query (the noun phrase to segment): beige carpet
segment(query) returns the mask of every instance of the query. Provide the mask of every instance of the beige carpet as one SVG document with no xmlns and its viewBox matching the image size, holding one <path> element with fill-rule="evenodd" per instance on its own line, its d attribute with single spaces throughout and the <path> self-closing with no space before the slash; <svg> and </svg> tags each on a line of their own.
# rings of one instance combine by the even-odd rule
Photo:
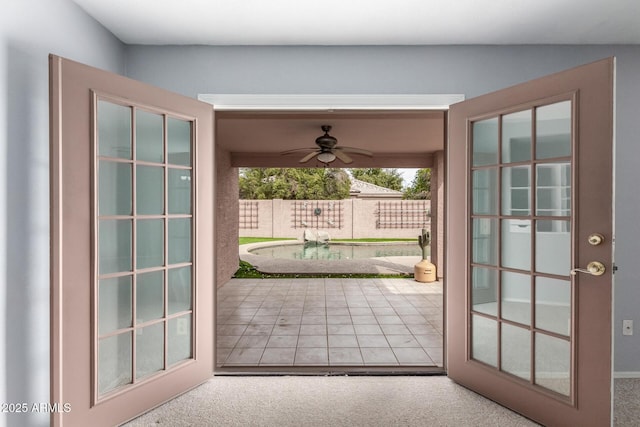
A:
<svg viewBox="0 0 640 427">
<path fill-rule="evenodd" d="M 262 377 L 218 376 L 190 392 L 126 424 L 130 427 L 171 426 L 276 426 L 280 427 L 295 426 L 414 426 L 497 427 L 537 426 L 538 425 L 454 383 L 445 376 L 305 376 L 268 376 Z"/>
</svg>

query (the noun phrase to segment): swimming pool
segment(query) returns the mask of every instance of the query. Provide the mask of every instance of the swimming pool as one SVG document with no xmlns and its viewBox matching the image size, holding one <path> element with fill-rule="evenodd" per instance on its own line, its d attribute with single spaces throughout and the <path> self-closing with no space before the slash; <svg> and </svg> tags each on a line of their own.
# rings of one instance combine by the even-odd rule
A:
<svg viewBox="0 0 640 427">
<path fill-rule="evenodd" d="M 280 259 L 299 260 L 334 260 L 363 259 L 379 257 L 404 256 L 422 256 L 422 251 L 417 242 L 411 242 L 401 243 L 397 242 L 389 243 L 351 243 L 333 242 L 327 245 L 311 243 L 277 244 L 248 250 L 250 254 Z"/>
</svg>

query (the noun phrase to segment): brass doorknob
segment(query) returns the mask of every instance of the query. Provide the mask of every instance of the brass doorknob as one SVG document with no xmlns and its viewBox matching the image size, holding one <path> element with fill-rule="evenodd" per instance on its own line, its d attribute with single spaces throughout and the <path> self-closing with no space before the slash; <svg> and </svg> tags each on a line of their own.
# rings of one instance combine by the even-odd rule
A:
<svg viewBox="0 0 640 427">
<path fill-rule="evenodd" d="M 579 272 L 589 274 L 595 276 L 602 276 L 606 272 L 606 268 L 604 264 L 597 261 L 593 261 L 588 264 L 586 269 L 576 268 L 571 270 L 570 274 L 575 275 Z"/>
</svg>

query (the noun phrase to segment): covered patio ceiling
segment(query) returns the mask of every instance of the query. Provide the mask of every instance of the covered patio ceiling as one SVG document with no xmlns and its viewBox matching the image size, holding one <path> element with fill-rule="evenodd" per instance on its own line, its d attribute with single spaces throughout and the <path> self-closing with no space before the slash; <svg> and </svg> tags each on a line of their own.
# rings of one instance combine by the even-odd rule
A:
<svg viewBox="0 0 640 427">
<path fill-rule="evenodd" d="M 306 148 L 316 148 L 315 139 L 323 134 L 321 125 L 332 125 L 330 134 L 338 140 L 338 147 L 355 147 L 373 152 L 373 157 L 349 153 L 354 161 L 348 165 L 337 159 L 328 165 L 332 167 L 378 167 L 423 168 L 432 166 L 432 154 L 444 149 L 446 112 L 433 110 L 421 111 L 338 111 L 317 112 L 301 111 L 271 111 L 267 112 L 245 111 L 216 111 L 216 145 L 231 153 L 232 167 L 325 167 L 315 158 L 305 163 L 298 162 L 307 152 L 282 155 L 283 151 Z"/>
</svg>

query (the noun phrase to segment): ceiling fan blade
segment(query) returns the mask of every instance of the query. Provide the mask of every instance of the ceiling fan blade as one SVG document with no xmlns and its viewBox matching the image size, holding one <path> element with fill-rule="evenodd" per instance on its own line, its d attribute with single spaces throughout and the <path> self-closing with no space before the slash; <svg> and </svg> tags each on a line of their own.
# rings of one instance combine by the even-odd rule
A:
<svg viewBox="0 0 640 427">
<path fill-rule="evenodd" d="M 373 153 L 367 150 L 357 148 L 353 147 L 339 147 L 334 150 L 343 150 L 341 151 L 352 153 L 365 155 L 371 157 L 373 156 Z"/>
<path fill-rule="evenodd" d="M 317 151 L 317 150 L 311 153 L 310 153 L 298 161 L 301 163 L 304 163 L 308 161 L 312 158 L 320 153 L 320 151 Z"/>
<path fill-rule="evenodd" d="M 316 148 L 311 147 L 307 148 L 302 148 L 289 150 L 283 151 L 278 154 L 282 155 L 285 155 L 302 152 L 307 151 L 314 151 L 318 149 Z"/>
<path fill-rule="evenodd" d="M 349 164 L 353 162 L 353 159 L 349 156 L 342 150 L 336 149 L 332 151 L 334 155 L 344 163 Z"/>
</svg>

